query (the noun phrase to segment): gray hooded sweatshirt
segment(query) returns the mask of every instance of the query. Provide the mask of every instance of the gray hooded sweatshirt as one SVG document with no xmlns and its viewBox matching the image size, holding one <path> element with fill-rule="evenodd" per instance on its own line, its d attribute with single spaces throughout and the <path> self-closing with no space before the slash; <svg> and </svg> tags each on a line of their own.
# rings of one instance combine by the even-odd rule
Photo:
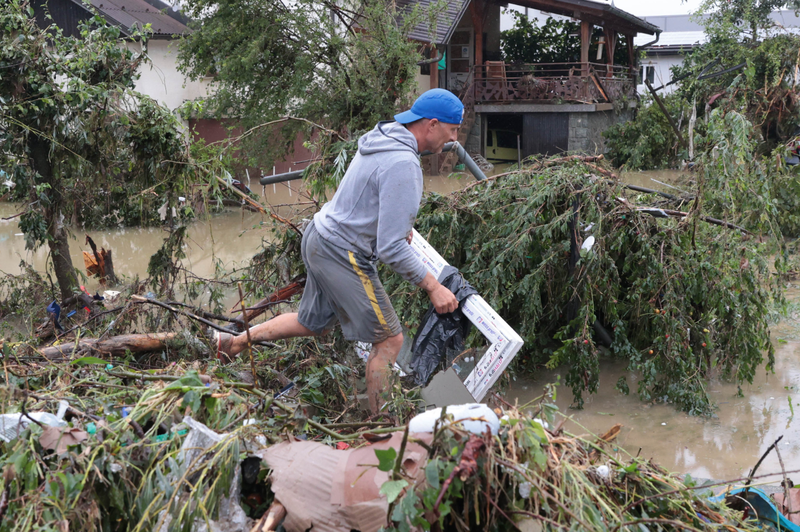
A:
<svg viewBox="0 0 800 532">
<path fill-rule="evenodd" d="M 358 140 L 359 149 L 343 178 L 335 195 L 314 217 L 315 228 L 323 238 L 334 245 L 360 254 L 372 262 L 379 260 L 413 284 L 418 284 L 426 275 L 427 269 L 412 252 L 406 240 L 413 227 L 423 192 L 423 178 L 419 160 L 417 141 L 413 134 L 397 122 L 382 122 Z"/>
</svg>

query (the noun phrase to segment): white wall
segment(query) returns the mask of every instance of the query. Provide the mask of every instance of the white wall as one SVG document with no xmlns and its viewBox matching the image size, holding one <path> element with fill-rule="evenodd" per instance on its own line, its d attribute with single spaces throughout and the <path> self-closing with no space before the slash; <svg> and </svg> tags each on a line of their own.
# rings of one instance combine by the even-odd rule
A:
<svg viewBox="0 0 800 532">
<path fill-rule="evenodd" d="M 683 55 L 660 55 L 651 53 L 644 59 L 640 59 L 640 66 L 651 66 L 655 68 L 654 75 L 653 87 L 657 88 L 671 81 L 672 75 L 670 68 L 683 62 Z M 661 95 L 665 95 L 674 91 L 678 88 L 678 84 L 674 84 L 657 91 Z M 637 86 L 637 92 L 641 95 L 648 94 L 649 92 L 643 83 Z"/>
<path fill-rule="evenodd" d="M 140 68 L 140 77 L 136 83 L 136 90 L 153 98 L 166 106 L 171 110 L 175 110 L 186 101 L 208 96 L 209 87 L 213 89 L 212 77 L 196 81 L 189 81 L 178 71 L 177 62 L 178 41 L 163 39 L 151 39 L 147 44 L 147 53 L 150 59 L 149 63 Z M 139 43 L 135 43 L 131 46 L 139 47 Z"/>
<path fill-rule="evenodd" d="M 418 67 L 416 77 L 417 90 L 415 92 L 415 96 L 421 94 L 430 89 L 430 74 L 424 74 L 426 75 L 420 74 Z M 430 68 L 438 68 L 438 64 L 433 64 Z"/>
</svg>

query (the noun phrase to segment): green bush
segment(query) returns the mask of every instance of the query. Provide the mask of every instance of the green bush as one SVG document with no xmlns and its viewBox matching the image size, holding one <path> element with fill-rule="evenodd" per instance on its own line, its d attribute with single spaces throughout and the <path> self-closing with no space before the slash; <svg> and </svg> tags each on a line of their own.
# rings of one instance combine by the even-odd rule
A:
<svg viewBox="0 0 800 532">
<path fill-rule="evenodd" d="M 649 98 L 643 98 L 634 120 L 612 126 L 603 133 L 609 152 L 609 156 L 616 166 L 634 170 L 657 169 L 676 166 L 687 155 L 681 151 L 674 133 L 667 119 L 659 107 Z M 684 110 L 685 104 L 675 96 L 667 96 L 664 100 L 667 108 L 673 117 L 679 117 Z M 688 117 L 689 113 L 683 113 Z"/>
</svg>

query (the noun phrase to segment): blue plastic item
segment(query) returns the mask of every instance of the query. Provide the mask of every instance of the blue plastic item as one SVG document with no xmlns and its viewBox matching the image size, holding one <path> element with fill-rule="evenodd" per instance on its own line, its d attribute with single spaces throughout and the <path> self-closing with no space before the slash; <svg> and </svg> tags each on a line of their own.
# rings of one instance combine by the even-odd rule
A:
<svg viewBox="0 0 800 532">
<path fill-rule="evenodd" d="M 51 315 L 53 318 L 54 323 L 56 328 L 63 332 L 64 330 L 59 321 L 61 310 L 61 308 L 55 300 L 46 308 L 47 313 Z"/>
<path fill-rule="evenodd" d="M 756 488 L 737 488 L 723 493 L 710 499 L 712 502 L 724 502 L 727 496 L 737 496 L 743 498 L 747 501 L 746 505 L 750 514 L 755 510 L 756 516 L 750 515 L 748 517 L 757 519 L 759 523 L 765 526 L 770 530 L 777 530 L 791 532 L 800 532 L 800 526 L 793 523 L 782 514 L 767 494 Z"/>
</svg>

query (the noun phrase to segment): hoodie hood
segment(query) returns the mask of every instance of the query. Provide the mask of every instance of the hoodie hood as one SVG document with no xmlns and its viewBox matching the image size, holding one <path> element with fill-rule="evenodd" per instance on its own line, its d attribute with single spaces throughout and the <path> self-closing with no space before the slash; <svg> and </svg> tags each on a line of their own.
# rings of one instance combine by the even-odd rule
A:
<svg viewBox="0 0 800 532">
<path fill-rule="evenodd" d="M 418 146 L 416 138 L 405 126 L 396 122 L 384 121 L 377 124 L 375 128 L 368 133 L 362 136 L 358 141 L 359 151 L 362 155 L 367 155 L 381 152 L 406 151 L 418 156 Z"/>
</svg>

